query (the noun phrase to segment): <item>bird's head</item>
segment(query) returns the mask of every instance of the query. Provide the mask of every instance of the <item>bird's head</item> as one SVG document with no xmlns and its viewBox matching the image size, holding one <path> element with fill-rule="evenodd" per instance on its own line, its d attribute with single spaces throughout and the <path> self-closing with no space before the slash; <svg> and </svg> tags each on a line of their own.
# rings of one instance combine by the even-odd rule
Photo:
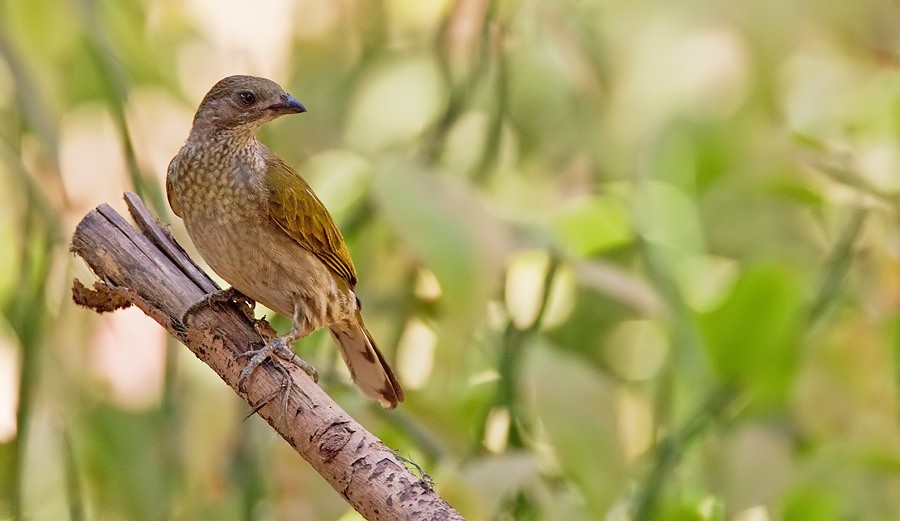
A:
<svg viewBox="0 0 900 521">
<path fill-rule="evenodd" d="M 245 131 L 251 135 L 257 130 L 259 126 L 282 115 L 306 112 L 306 108 L 292 96 L 284 91 L 277 83 L 265 78 L 241 75 L 227 77 L 216 83 L 203 99 L 195 115 L 193 123 L 195 130 L 201 128 L 214 131 Z"/>
</svg>

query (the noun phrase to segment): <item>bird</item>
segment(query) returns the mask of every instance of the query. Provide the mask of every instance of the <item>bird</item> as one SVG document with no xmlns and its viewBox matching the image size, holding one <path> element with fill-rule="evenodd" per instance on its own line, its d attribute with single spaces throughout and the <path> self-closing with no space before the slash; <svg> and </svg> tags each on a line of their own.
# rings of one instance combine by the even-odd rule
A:
<svg viewBox="0 0 900 521">
<path fill-rule="evenodd" d="M 174 213 L 183 220 L 187 233 L 204 261 L 232 288 L 208 296 L 187 309 L 185 319 L 199 307 L 219 299 L 247 298 L 293 320 L 289 333 L 266 340 L 263 347 L 245 353 L 250 359 L 238 378 L 241 389 L 258 366 L 274 357 L 295 363 L 317 381 L 316 368 L 299 358 L 290 347 L 293 342 L 320 328 L 328 328 L 357 386 L 365 396 L 378 401 L 384 408 L 394 408 L 404 400 L 404 391 L 365 325 L 361 313 L 361 303 L 354 290 L 358 277 L 343 235 L 323 203 L 300 174 L 256 138 L 260 126 L 283 115 L 306 113 L 306 107 L 271 79 L 236 74 L 218 81 L 203 98 L 196 112 L 188 138 L 168 166 L 166 181 L 167 200 Z"/>
</svg>

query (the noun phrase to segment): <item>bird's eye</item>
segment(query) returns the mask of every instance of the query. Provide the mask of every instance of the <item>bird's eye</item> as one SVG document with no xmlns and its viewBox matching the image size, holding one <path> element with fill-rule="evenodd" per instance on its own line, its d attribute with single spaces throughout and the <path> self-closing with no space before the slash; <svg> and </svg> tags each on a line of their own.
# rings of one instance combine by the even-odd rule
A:
<svg viewBox="0 0 900 521">
<path fill-rule="evenodd" d="M 257 100 L 256 95 L 252 91 L 246 90 L 242 90 L 237 93 L 238 99 L 243 106 L 249 107 L 255 104 Z"/>
</svg>

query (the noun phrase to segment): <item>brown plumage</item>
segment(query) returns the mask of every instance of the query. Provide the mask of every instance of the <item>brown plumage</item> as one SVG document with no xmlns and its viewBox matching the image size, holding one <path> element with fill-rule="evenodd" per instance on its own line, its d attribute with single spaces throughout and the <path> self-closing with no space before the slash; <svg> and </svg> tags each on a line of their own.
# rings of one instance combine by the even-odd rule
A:
<svg viewBox="0 0 900 521">
<path fill-rule="evenodd" d="M 393 409 L 403 398 L 403 391 L 363 323 L 358 299 L 353 291 L 358 278 L 343 237 L 329 213 L 305 180 L 293 169 L 254 137 L 259 126 L 281 115 L 304 112 L 305 108 L 273 81 L 251 76 L 232 76 L 219 81 L 203 99 L 195 116 L 189 138 L 169 166 L 166 184 L 169 202 L 175 214 L 182 218 L 195 247 L 214 271 L 244 295 L 294 320 L 291 332 L 273 341 L 253 356 L 240 377 L 245 381 L 256 367 L 272 355 L 290 359 L 294 353 L 285 350 L 289 343 L 321 327 L 329 327 L 356 384 L 368 396 Z"/>
</svg>

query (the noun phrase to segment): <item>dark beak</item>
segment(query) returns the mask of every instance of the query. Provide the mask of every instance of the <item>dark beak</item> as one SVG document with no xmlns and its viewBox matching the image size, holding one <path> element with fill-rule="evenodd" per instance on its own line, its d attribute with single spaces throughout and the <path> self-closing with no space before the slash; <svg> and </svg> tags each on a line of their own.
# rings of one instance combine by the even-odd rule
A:
<svg viewBox="0 0 900 521">
<path fill-rule="evenodd" d="M 281 97 L 280 101 L 270 106 L 270 109 L 280 114 L 287 114 L 302 113 L 307 111 L 304 105 L 289 94 L 285 93 Z"/>
</svg>

